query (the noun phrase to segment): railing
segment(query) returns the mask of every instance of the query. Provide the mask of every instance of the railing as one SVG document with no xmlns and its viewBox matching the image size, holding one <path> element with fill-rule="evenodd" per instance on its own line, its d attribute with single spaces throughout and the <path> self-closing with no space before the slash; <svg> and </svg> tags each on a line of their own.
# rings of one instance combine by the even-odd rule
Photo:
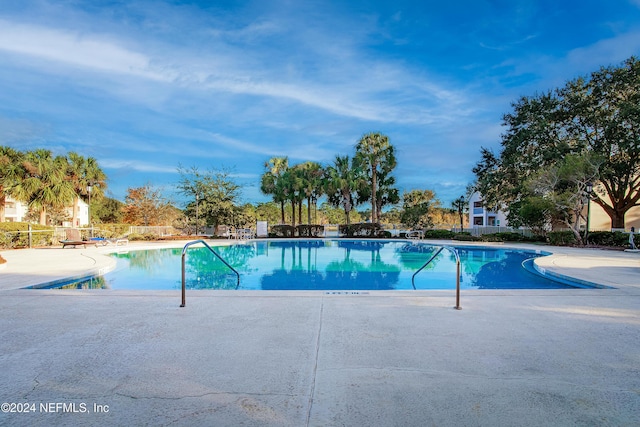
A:
<svg viewBox="0 0 640 427">
<path fill-rule="evenodd" d="M 186 281 L 185 264 L 186 252 L 189 247 L 195 244 L 201 243 L 212 253 L 221 261 L 235 273 L 237 278 L 236 290 L 239 286 L 240 282 L 240 276 L 236 269 L 235 269 L 228 263 L 212 248 L 203 240 L 198 240 L 187 243 L 182 250 L 181 262 L 182 268 L 182 302 L 180 307 L 185 307 L 186 303 Z"/>
<path fill-rule="evenodd" d="M 456 249 L 451 247 L 443 246 L 438 249 L 434 255 L 413 274 L 412 279 L 412 285 L 414 289 L 416 289 L 415 282 L 414 283 L 415 276 L 419 273 L 439 255 L 442 250 L 446 249 L 453 253 L 456 259 L 456 305 L 454 308 L 460 311 L 462 308 L 460 304 L 460 267 L 461 265 L 459 255 Z"/>
<path fill-rule="evenodd" d="M 523 236 L 530 237 L 533 235 L 531 229 L 524 229 L 508 227 L 500 226 L 478 226 L 468 229 L 463 230 L 468 231 L 474 236 L 479 237 L 485 234 L 491 234 L 505 232 L 510 232 L 522 234 Z"/>
<path fill-rule="evenodd" d="M 37 239 L 36 244 L 39 245 L 51 245 L 52 241 L 64 239 L 64 234 L 60 234 L 57 228 L 55 229 L 33 230 L 31 224 L 28 224 L 27 230 L 16 230 L 4 232 L 4 239 L 0 239 L 0 247 L 11 248 L 13 247 L 13 236 L 27 235 L 26 242 L 26 247 L 33 248 L 33 236 L 40 233 L 43 234 L 48 234 L 52 237 L 48 239 Z M 21 239 L 18 236 L 17 239 L 19 243 Z M 22 248 L 22 245 L 18 246 Z"/>
<path fill-rule="evenodd" d="M 160 236 L 181 234 L 172 226 L 129 226 L 129 234 L 154 234 Z"/>
</svg>

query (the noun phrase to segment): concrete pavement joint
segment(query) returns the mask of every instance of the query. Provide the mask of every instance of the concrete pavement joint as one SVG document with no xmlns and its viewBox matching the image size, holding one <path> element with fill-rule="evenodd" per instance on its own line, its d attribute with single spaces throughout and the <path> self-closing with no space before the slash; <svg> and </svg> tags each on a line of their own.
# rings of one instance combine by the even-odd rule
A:
<svg viewBox="0 0 640 427">
<path fill-rule="evenodd" d="M 314 399 L 316 382 L 318 367 L 318 362 L 320 347 L 321 334 L 322 330 L 324 307 L 324 298 L 325 297 L 321 298 L 321 302 L 318 325 L 317 337 L 315 347 L 315 353 L 313 373 L 312 375 L 310 391 L 308 403 L 308 409 L 307 413 L 306 426 L 309 426 L 313 404 Z"/>
<path fill-rule="evenodd" d="M 165 396 L 138 396 L 130 394 L 117 392 L 116 391 L 115 396 L 127 398 L 134 400 L 144 400 L 177 401 L 187 399 L 195 399 L 210 396 L 252 396 L 263 397 L 267 396 L 288 397 L 296 397 L 296 394 L 282 393 L 261 393 L 249 392 L 227 391 L 219 391 L 217 392 L 208 392 L 200 394 L 190 395 L 184 395 L 171 397 Z M 101 396 L 106 397 L 110 396 Z"/>
</svg>

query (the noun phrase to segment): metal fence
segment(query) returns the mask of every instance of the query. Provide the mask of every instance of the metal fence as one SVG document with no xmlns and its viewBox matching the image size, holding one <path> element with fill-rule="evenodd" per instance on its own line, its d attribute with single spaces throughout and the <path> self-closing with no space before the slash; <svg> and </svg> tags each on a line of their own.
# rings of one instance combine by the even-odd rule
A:
<svg viewBox="0 0 640 427">
<path fill-rule="evenodd" d="M 174 235 L 181 234 L 179 231 L 172 226 L 129 226 L 129 234 L 153 234 L 161 237 Z"/>
<path fill-rule="evenodd" d="M 486 234 L 505 233 L 517 233 L 522 235 L 526 237 L 533 237 L 532 229 L 524 229 L 508 227 L 490 226 L 485 227 L 477 227 L 464 230 L 470 232 L 472 236 L 479 237 Z"/>
</svg>

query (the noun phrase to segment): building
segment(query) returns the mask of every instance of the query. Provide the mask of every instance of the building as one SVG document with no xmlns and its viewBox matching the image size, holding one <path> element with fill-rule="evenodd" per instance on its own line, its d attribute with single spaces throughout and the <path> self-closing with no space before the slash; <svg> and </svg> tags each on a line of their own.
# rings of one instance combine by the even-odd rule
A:
<svg viewBox="0 0 640 427">
<path fill-rule="evenodd" d="M 28 206 L 24 203 L 7 196 L 5 202 L 5 207 L 4 212 L 5 218 L 5 222 L 24 222 L 28 212 Z M 69 206 L 65 208 L 67 215 L 70 219 L 64 222 L 62 226 L 69 227 L 76 227 L 87 226 L 89 223 L 89 205 L 81 199 L 79 199 L 77 209 L 77 216 L 76 223 L 72 225 L 73 212 L 74 206 Z"/>
<path fill-rule="evenodd" d="M 506 213 L 501 211 L 496 212 L 490 211 L 484 207 L 481 194 L 477 192 L 471 196 L 469 203 L 469 224 L 470 228 L 489 227 L 508 227 L 508 223 L 506 217 Z"/>
<path fill-rule="evenodd" d="M 589 231 L 616 231 L 611 229 L 611 220 L 610 218 L 601 206 L 591 201 L 589 211 Z M 625 230 L 617 230 L 620 231 L 630 231 L 631 227 L 635 227 L 636 233 L 640 228 L 640 206 L 636 206 L 627 211 L 625 218 Z"/>
<path fill-rule="evenodd" d="M 506 217 L 506 212 L 499 211 L 495 212 L 490 211 L 485 208 L 482 203 L 482 196 L 476 192 L 472 196 L 469 202 L 469 223 L 471 228 L 490 227 L 509 227 Z M 589 231 L 613 231 L 611 228 L 611 220 L 602 207 L 591 201 L 589 208 Z M 636 231 L 640 230 L 640 206 L 636 206 L 627 212 L 625 218 L 625 230 L 619 231 L 629 231 L 633 226 Z M 586 224 L 581 224 L 582 229 L 586 228 Z"/>
</svg>

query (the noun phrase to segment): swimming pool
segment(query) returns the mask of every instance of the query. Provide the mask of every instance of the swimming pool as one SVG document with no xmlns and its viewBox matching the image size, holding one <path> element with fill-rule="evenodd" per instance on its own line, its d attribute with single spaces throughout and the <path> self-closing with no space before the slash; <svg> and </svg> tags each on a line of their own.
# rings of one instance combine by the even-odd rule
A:
<svg viewBox="0 0 640 427">
<path fill-rule="evenodd" d="M 456 263 L 454 255 L 446 251 L 441 252 L 429 265 L 416 275 L 414 285 L 411 278 L 437 250 L 437 246 L 405 241 L 358 240 L 274 240 L 256 241 L 213 248 L 240 273 L 239 290 L 342 290 L 346 291 L 373 290 L 411 290 L 433 290 L 456 289 Z M 568 284 L 546 278 L 523 267 L 525 261 L 546 254 L 538 252 L 490 247 L 474 247 L 458 246 L 457 250 L 461 261 L 461 289 L 558 289 L 575 287 Z M 173 290 L 181 288 L 181 248 L 137 250 L 112 255 L 118 259 L 115 270 L 103 276 L 69 284 L 63 288 L 100 288 L 142 290 Z M 205 248 L 193 246 L 187 250 L 185 276 L 187 289 L 237 289 L 237 276 Z"/>
</svg>

